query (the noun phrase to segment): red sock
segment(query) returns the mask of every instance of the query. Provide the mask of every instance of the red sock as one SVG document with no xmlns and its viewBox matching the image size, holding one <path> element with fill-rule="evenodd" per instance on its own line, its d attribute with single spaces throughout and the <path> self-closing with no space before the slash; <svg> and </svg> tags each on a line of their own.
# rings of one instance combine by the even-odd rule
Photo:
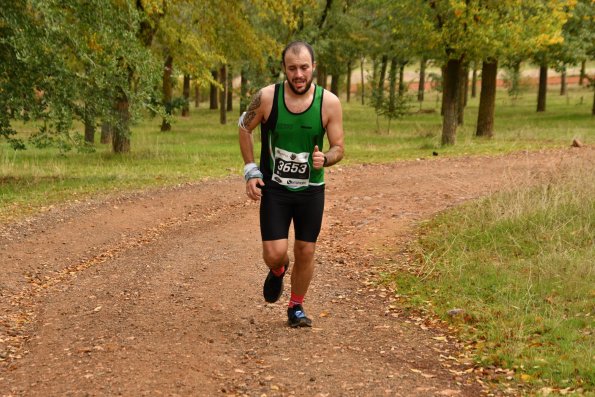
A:
<svg viewBox="0 0 595 397">
<path fill-rule="evenodd" d="M 301 296 L 297 295 L 293 292 L 291 292 L 290 299 L 288 306 L 290 308 L 291 308 L 297 305 L 302 305 L 302 304 L 304 300 L 305 296 Z"/>
<path fill-rule="evenodd" d="M 275 269 L 271 269 L 271 272 L 277 277 L 279 277 L 283 275 L 285 271 L 285 266 L 282 266 L 282 267 Z"/>
</svg>

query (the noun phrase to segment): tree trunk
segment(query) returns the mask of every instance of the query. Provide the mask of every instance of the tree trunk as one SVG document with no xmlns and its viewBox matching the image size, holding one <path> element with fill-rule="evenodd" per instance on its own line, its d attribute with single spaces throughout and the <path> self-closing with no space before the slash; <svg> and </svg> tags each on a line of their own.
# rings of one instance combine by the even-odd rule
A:
<svg viewBox="0 0 595 397">
<path fill-rule="evenodd" d="M 327 76 L 325 67 L 322 65 L 318 65 L 317 68 L 317 84 L 323 88 L 324 89 L 326 89 L 326 86 Z"/>
<path fill-rule="evenodd" d="M 213 110 L 218 109 L 218 90 L 216 86 L 212 83 L 210 85 L 210 105 L 209 109 Z M 215 69 L 210 73 L 212 74 L 212 78 L 214 81 L 218 81 L 218 73 Z"/>
<path fill-rule="evenodd" d="M 541 65 L 540 67 L 538 95 L 537 112 L 545 112 L 546 108 L 547 82 L 548 76 L 548 65 Z"/>
<path fill-rule="evenodd" d="M 383 55 L 381 63 L 381 67 L 377 85 L 376 107 L 381 106 L 384 96 L 384 86 L 387 68 L 388 62 L 388 55 Z"/>
<path fill-rule="evenodd" d="M 360 61 L 360 66 L 361 68 L 360 72 L 361 84 L 361 104 L 364 105 L 365 105 L 365 89 L 364 70 L 364 58 L 362 57 Z"/>
<path fill-rule="evenodd" d="M 468 74 L 468 64 L 463 64 L 460 69 L 459 82 L 459 101 L 457 111 L 458 111 L 457 116 L 457 121 L 458 125 L 464 125 L 464 114 L 466 103 L 466 85 L 468 81 L 466 77 Z"/>
<path fill-rule="evenodd" d="M 186 74 L 185 74 L 183 78 L 183 96 L 185 100 L 182 111 L 182 117 L 187 117 L 189 116 L 189 112 L 190 90 L 190 76 Z"/>
<path fill-rule="evenodd" d="M 226 125 L 226 108 L 227 86 L 227 69 L 225 64 L 223 64 L 220 69 L 220 74 L 219 72 L 220 79 L 220 83 L 222 87 L 222 91 L 219 92 L 220 118 L 220 124 Z"/>
<path fill-rule="evenodd" d="M 466 64 L 464 70 L 464 81 L 463 85 L 464 89 L 464 97 L 463 106 L 466 107 L 468 103 L 469 91 L 469 64 Z"/>
<path fill-rule="evenodd" d="M 566 65 L 564 65 L 562 66 L 561 75 L 560 95 L 561 96 L 562 96 L 566 95 L 567 91 L 567 83 L 566 78 L 567 74 Z"/>
<path fill-rule="evenodd" d="M 441 67 L 442 81 L 442 95 L 441 112 L 441 116 L 444 116 L 445 108 L 445 92 L 447 84 L 447 67 L 448 66 L 444 65 Z"/>
<path fill-rule="evenodd" d="M 241 70 L 240 81 L 240 107 L 239 111 L 240 115 L 245 111 L 248 105 L 248 84 L 247 75 L 246 77 L 247 72 L 245 67 L 244 66 Z"/>
<path fill-rule="evenodd" d="M 200 88 L 198 84 L 199 83 L 195 83 L 194 94 L 195 108 L 199 108 L 200 102 Z"/>
<path fill-rule="evenodd" d="M 399 61 L 398 61 L 397 57 L 392 57 L 390 61 L 390 70 L 388 74 L 388 110 L 385 114 L 385 117 L 388 117 L 388 132 L 390 135 L 390 122 L 394 115 L 395 110 L 397 106 L 397 99 L 398 91 L 401 91 L 397 87 L 399 81 L 397 77 L 397 73 L 400 69 Z"/>
<path fill-rule="evenodd" d="M 471 93 L 471 97 L 474 98 L 476 97 L 477 91 L 476 93 L 477 81 L 477 62 L 474 62 L 474 64 L 472 74 Z"/>
<path fill-rule="evenodd" d="M 592 116 L 595 116 L 595 84 L 593 84 L 593 90 L 594 94 L 592 110 Z"/>
<path fill-rule="evenodd" d="M 583 86 L 584 82 L 584 80 L 586 77 L 586 60 L 582 60 L 581 63 L 580 73 L 579 76 L 579 86 Z"/>
<path fill-rule="evenodd" d="M 515 61 L 512 68 L 513 70 L 512 85 L 511 89 L 512 93 L 514 93 L 515 96 L 520 94 L 520 80 L 521 76 L 520 71 L 520 67 L 521 61 Z"/>
<path fill-rule="evenodd" d="M 388 108 L 389 122 L 392 117 L 392 115 L 396 107 L 397 85 L 399 82 L 397 79 L 397 71 L 401 69 L 396 56 L 391 58 L 389 77 L 389 104 Z M 399 86 L 399 96 L 401 90 Z M 390 126 L 388 131 L 390 134 Z"/>
<path fill-rule="evenodd" d="M 495 106 L 498 62 L 496 60 L 492 61 L 484 61 L 482 67 L 482 77 L 478 118 L 476 132 L 476 136 L 481 136 L 491 138 L 493 135 Z"/>
<path fill-rule="evenodd" d="M 107 144 L 111 142 L 112 140 L 112 126 L 108 123 L 104 121 L 103 123 L 102 121 L 101 132 L 100 143 L 103 144 Z"/>
<path fill-rule="evenodd" d="M 462 59 L 450 59 L 445 68 L 443 92 L 443 101 L 444 111 L 442 131 L 442 145 L 454 145 L 456 141 L 456 134 L 458 114 L 458 105 L 460 101 L 460 90 L 461 86 L 460 82 L 462 63 Z"/>
<path fill-rule="evenodd" d="M 420 64 L 419 82 L 418 89 L 418 98 L 417 98 L 419 102 L 423 102 L 424 100 L 425 86 L 425 80 L 426 68 L 427 60 L 424 58 L 422 58 Z"/>
<path fill-rule="evenodd" d="M 331 92 L 336 95 L 339 96 L 339 86 L 340 74 L 338 73 L 333 73 L 331 76 Z"/>
<path fill-rule="evenodd" d="M 95 137 L 95 119 L 91 112 L 90 112 L 85 104 L 84 115 L 84 139 L 86 143 L 93 145 Z"/>
<path fill-rule="evenodd" d="M 351 86 L 352 63 L 352 61 L 351 60 L 347 63 L 347 67 L 346 96 L 346 100 L 348 103 L 350 102 Z"/>
<path fill-rule="evenodd" d="M 117 120 L 112 131 L 112 148 L 114 153 L 126 153 L 130 151 L 130 137 L 129 122 L 130 118 L 129 109 L 129 103 L 127 98 L 124 93 L 121 93 L 120 97 L 117 101 L 116 106 Z"/>
<path fill-rule="evenodd" d="M 404 69 L 407 62 L 408 61 L 406 61 L 399 64 L 399 70 L 398 91 L 398 96 L 402 98 L 406 90 L 404 79 Z"/>
<path fill-rule="evenodd" d="M 379 72 L 379 63 L 377 59 L 374 59 L 372 62 L 372 91 L 374 92 L 376 88 L 377 80 Z"/>
<path fill-rule="evenodd" d="M 232 68 L 228 66 L 227 81 L 227 111 L 232 111 L 233 109 L 233 77 Z"/>
<path fill-rule="evenodd" d="M 171 75 L 172 77 L 173 56 L 167 56 L 164 66 L 163 75 L 162 88 L 163 86 L 163 103 L 167 115 L 172 115 L 172 82 Z M 171 124 L 167 118 L 163 118 L 161 127 L 161 131 L 171 131 Z"/>
</svg>

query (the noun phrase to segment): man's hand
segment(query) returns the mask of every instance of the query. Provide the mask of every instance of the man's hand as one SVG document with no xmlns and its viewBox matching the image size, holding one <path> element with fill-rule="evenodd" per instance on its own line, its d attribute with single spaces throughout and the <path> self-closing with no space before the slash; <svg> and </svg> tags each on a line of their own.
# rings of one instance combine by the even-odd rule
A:
<svg viewBox="0 0 595 397">
<path fill-rule="evenodd" d="M 251 199 L 256 201 L 260 199 L 262 195 L 261 188 L 259 188 L 265 185 L 262 179 L 258 178 L 251 178 L 253 179 L 249 179 L 246 183 L 246 193 Z"/>
<path fill-rule="evenodd" d="M 323 152 L 319 151 L 319 149 L 317 145 L 316 145 L 314 149 L 314 151 L 312 157 L 313 168 L 319 170 L 317 169 L 322 169 L 324 165 L 325 156 Z"/>
</svg>

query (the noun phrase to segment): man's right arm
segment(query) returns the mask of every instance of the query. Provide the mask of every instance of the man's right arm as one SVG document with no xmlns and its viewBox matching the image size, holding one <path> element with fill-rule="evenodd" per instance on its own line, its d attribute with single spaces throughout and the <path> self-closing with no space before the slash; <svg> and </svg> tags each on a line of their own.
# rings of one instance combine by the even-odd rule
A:
<svg viewBox="0 0 595 397">
<path fill-rule="evenodd" d="M 246 111 L 241 116 L 238 124 L 239 128 L 239 141 L 241 153 L 245 164 L 244 170 L 245 178 L 249 178 L 246 182 L 246 193 L 252 200 L 258 200 L 261 195 L 261 191 L 257 186 L 264 186 L 263 178 L 254 177 L 257 169 L 254 159 L 254 146 L 252 132 L 264 119 L 263 92 L 264 89 L 260 89 L 253 97 Z"/>
</svg>

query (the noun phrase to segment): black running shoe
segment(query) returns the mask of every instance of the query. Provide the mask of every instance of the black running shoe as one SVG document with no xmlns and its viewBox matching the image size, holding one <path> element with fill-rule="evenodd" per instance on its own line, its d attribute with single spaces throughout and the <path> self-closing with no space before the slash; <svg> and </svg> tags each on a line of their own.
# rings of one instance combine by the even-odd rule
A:
<svg viewBox="0 0 595 397">
<path fill-rule="evenodd" d="M 266 302 L 271 303 L 278 301 L 282 294 L 283 290 L 283 278 L 288 270 L 288 266 L 286 264 L 284 272 L 281 276 L 275 276 L 270 270 L 265 280 L 263 287 L 263 295 Z"/>
<path fill-rule="evenodd" d="M 287 312 L 288 316 L 288 325 L 293 328 L 302 327 L 312 327 L 312 321 L 306 315 L 301 305 L 296 305 L 291 308 L 288 308 Z"/>
</svg>

